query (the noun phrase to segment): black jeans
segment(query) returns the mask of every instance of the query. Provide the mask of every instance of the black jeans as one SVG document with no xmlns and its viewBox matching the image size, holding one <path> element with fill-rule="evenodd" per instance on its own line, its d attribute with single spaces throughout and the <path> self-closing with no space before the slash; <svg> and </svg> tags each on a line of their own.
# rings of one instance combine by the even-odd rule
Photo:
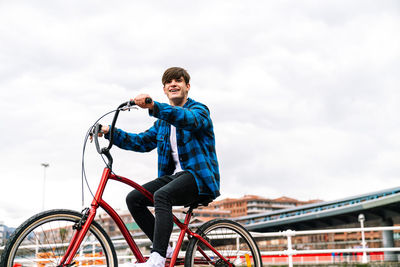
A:
<svg viewBox="0 0 400 267">
<path fill-rule="evenodd" d="M 158 252 L 161 256 L 166 257 L 166 252 L 173 226 L 172 206 L 176 205 L 180 206 L 189 204 L 200 199 L 197 186 L 195 179 L 191 173 L 187 171 L 183 171 L 172 175 L 163 176 L 143 185 L 149 192 L 153 193 L 154 197 L 155 216 L 154 217 L 147 207 L 153 205 L 150 201 L 138 191 L 134 190 L 129 193 L 126 198 L 126 202 L 129 210 L 137 224 L 153 243 L 153 247 L 152 252 Z"/>
</svg>

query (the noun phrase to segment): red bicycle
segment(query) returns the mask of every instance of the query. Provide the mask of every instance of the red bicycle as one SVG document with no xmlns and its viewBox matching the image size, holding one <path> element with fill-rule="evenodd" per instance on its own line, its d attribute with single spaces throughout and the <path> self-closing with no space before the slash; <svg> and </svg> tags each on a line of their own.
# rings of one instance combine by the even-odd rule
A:
<svg viewBox="0 0 400 267">
<path fill-rule="evenodd" d="M 114 267 L 118 266 L 118 258 L 112 241 L 100 224 L 94 220 L 99 207 L 103 208 L 113 220 L 120 230 L 137 262 L 145 262 L 146 258 L 141 252 L 121 218 L 113 208 L 102 198 L 108 181 L 112 180 L 123 183 L 136 189 L 153 201 L 152 194 L 135 182 L 127 178 L 114 174 L 112 170 L 113 159 L 110 153 L 115 125 L 120 111 L 130 109 L 134 102 L 130 101 L 122 104 L 117 108 L 110 128 L 110 139 L 107 147 L 100 148 L 98 136 L 101 126 L 96 122 L 89 131 L 93 136 L 98 153 L 106 156 L 107 160 L 99 185 L 89 208 L 84 209 L 81 213 L 71 210 L 59 209 L 42 212 L 30 218 L 17 228 L 7 243 L 1 257 L 1 267 L 30 266 L 46 267 L 51 266 L 93 266 L 98 265 Z M 166 263 L 170 266 L 180 265 L 191 266 L 202 266 L 206 265 L 223 266 L 236 266 L 240 265 L 262 267 L 262 261 L 258 246 L 249 232 L 240 224 L 231 220 L 223 219 L 216 219 L 206 222 L 195 230 L 189 226 L 193 210 L 200 205 L 207 205 L 213 200 L 205 199 L 189 205 L 183 224 L 174 215 L 174 223 L 180 228 L 180 232 L 173 255 Z M 183 258 L 179 256 L 182 246 L 185 241 L 186 251 Z"/>
</svg>

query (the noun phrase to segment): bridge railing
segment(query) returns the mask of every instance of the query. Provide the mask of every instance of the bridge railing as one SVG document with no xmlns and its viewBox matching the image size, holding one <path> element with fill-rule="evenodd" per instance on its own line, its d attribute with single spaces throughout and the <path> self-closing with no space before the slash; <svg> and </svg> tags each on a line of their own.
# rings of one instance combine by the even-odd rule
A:
<svg viewBox="0 0 400 267">
<path fill-rule="evenodd" d="M 261 250 L 262 256 L 273 256 L 271 255 L 287 256 L 287 263 L 289 267 L 293 267 L 293 256 L 297 255 L 314 254 L 331 254 L 335 255 L 351 253 L 362 253 L 362 256 L 360 260 L 363 263 L 368 263 L 369 261 L 367 254 L 373 252 L 400 252 L 400 247 L 388 247 L 368 248 L 365 239 L 365 232 L 382 231 L 389 231 L 400 230 L 400 226 L 370 227 L 355 228 L 333 229 L 316 230 L 298 231 L 289 230 L 277 232 L 265 233 L 251 232 L 252 236 L 258 239 L 261 237 L 271 238 L 272 237 L 283 237 L 287 239 L 287 249 L 283 250 L 267 251 Z M 293 248 L 292 238 L 297 236 L 313 235 L 335 233 L 348 233 L 350 232 L 360 232 L 362 237 L 361 247 L 355 248 L 327 249 L 305 249 L 299 250 Z"/>
</svg>

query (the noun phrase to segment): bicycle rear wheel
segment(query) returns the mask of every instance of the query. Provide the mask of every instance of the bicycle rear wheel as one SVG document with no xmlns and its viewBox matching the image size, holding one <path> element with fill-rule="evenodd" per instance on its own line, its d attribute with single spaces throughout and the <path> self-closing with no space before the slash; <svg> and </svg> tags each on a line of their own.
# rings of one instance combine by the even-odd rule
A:
<svg viewBox="0 0 400 267">
<path fill-rule="evenodd" d="M 50 210 L 38 214 L 25 221 L 13 234 L 6 245 L 1 258 L 1 267 L 14 267 L 16 266 L 29 267 L 33 266 L 44 267 L 58 266 L 61 259 L 64 255 L 67 248 L 75 231 L 73 225 L 81 219 L 82 214 L 71 210 Z M 117 257 L 112 242 L 101 226 L 93 221 L 77 253 L 74 258 L 76 265 L 103 265 L 113 267 L 117 267 Z"/>
<path fill-rule="evenodd" d="M 209 242 L 212 246 L 234 266 L 252 266 L 261 267 L 262 265 L 261 255 L 258 247 L 255 241 L 248 231 L 241 225 L 233 221 L 224 219 L 215 219 L 203 224 L 196 232 Z M 192 238 L 189 243 L 186 253 L 185 262 L 185 266 L 203 266 L 207 265 L 222 266 L 229 266 L 207 247 L 197 238 Z"/>
</svg>

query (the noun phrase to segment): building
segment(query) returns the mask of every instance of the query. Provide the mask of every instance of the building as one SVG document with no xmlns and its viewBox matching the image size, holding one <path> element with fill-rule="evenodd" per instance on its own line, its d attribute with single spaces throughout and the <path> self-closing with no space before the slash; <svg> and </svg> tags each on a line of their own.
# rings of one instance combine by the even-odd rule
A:
<svg viewBox="0 0 400 267">
<path fill-rule="evenodd" d="M 221 200 L 212 202 L 208 207 L 202 207 L 201 210 L 226 210 L 230 211 L 232 218 L 250 215 L 268 212 L 287 208 L 291 208 L 302 205 L 320 202 L 320 200 L 301 201 L 283 196 L 279 198 L 273 199 L 266 198 L 254 195 L 246 195 L 240 198 L 228 198 Z"/>
<path fill-rule="evenodd" d="M 230 210 L 210 209 L 198 208 L 194 210 L 193 209 L 192 221 L 196 220 L 198 222 L 205 222 L 213 219 L 217 219 L 230 218 L 231 216 L 231 212 Z M 187 208 L 178 208 L 173 210 L 175 215 L 180 214 L 181 217 L 177 216 L 180 220 L 184 219 L 185 212 L 187 211 Z"/>
<path fill-rule="evenodd" d="M 3 222 L 1 220 L 0 222 L 0 246 L 5 244 L 6 233 L 5 232 L 5 226 Z"/>
<path fill-rule="evenodd" d="M 102 211 L 97 213 L 97 215 L 95 219 L 104 229 L 110 237 L 120 236 L 121 234 L 117 226 L 112 219 L 106 212 Z M 129 230 L 134 232 L 139 230 L 138 226 L 134 222 L 132 217 L 128 210 L 117 210 L 117 212 Z"/>
<path fill-rule="evenodd" d="M 0 246 L 1 246 L 5 245 L 7 241 L 10 237 L 11 235 L 15 230 L 15 228 L 7 227 L 1 220 L 0 223 Z"/>
</svg>

